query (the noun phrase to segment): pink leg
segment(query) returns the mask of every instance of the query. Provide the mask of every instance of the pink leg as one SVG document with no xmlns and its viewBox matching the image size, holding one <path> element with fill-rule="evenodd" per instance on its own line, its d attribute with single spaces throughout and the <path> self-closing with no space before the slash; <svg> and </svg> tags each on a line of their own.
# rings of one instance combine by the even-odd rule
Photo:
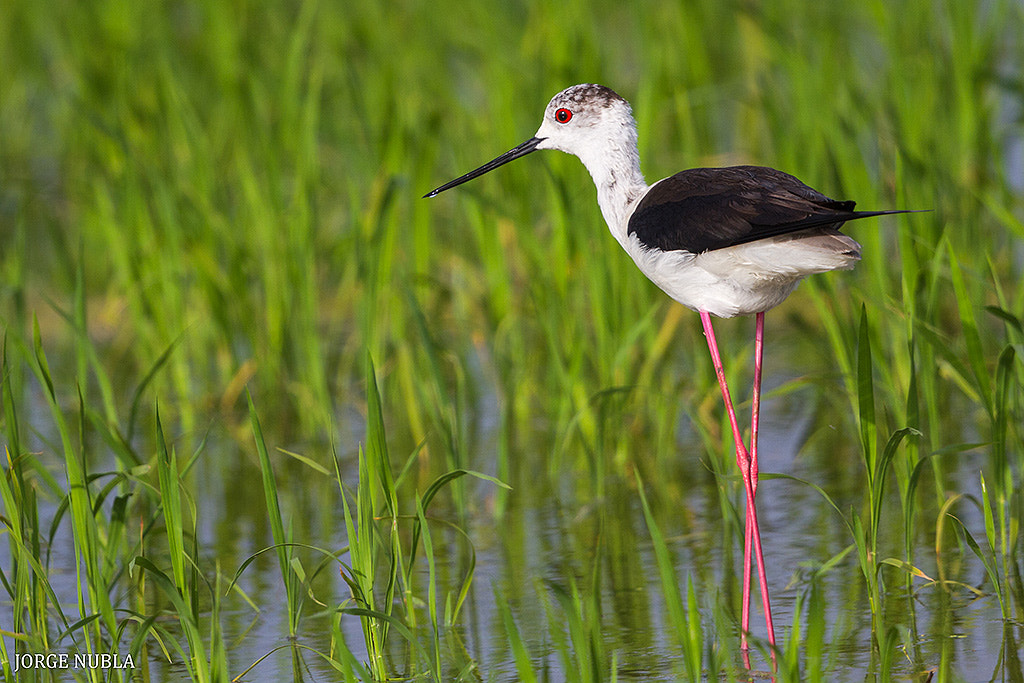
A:
<svg viewBox="0 0 1024 683">
<path fill-rule="evenodd" d="M 755 350 L 755 362 L 752 401 L 751 422 L 751 430 L 748 466 L 750 474 L 751 490 L 755 498 L 758 485 L 758 474 L 757 451 L 759 416 L 762 348 L 764 312 L 759 312 L 756 317 Z M 747 510 L 744 538 L 744 555 L 743 578 L 744 593 L 743 610 L 741 622 L 745 631 L 749 625 L 749 589 L 751 582 L 751 562 L 754 525 L 751 520 L 751 514 Z"/>
<path fill-rule="evenodd" d="M 751 491 L 752 489 L 751 509 L 755 509 L 753 498 L 756 493 L 759 473 L 757 451 L 761 385 L 764 331 L 764 319 L 765 313 L 763 311 L 756 314 L 755 351 L 755 364 L 752 400 L 751 427 L 750 468 Z M 767 629 L 770 644 L 775 647 L 774 629 L 766 578 L 765 568 L 759 534 L 756 537 L 756 550 L 758 571 L 761 594 Z M 757 529 L 755 511 L 754 529 Z M 774 662 L 774 651 L 772 655 Z"/>
<path fill-rule="evenodd" d="M 775 641 L 755 503 L 755 496 L 757 477 L 756 452 L 756 434 L 760 395 L 761 353 L 763 342 L 763 312 L 757 315 L 757 331 L 755 341 L 755 389 L 752 418 L 752 451 L 748 452 L 743 442 L 732 403 L 709 314 L 701 310 L 700 314 L 705 334 L 728 415 L 736 449 L 737 464 L 742 474 L 746 495 L 745 552 L 743 600 L 741 619 L 741 648 L 747 650 L 746 636 L 749 631 L 749 603 L 751 550 L 755 553 L 762 600 L 765 612 L 769 641 L 774 649 Z"/>
<path fill-rule="evenodd" d="M 749 465 L 750 469 L 751 487 L 755 496 L 758 485 L 758 465 L 757 458 L 760 394 L 763 346 L 764 312 L 759 312 L 756 316 L 755 349 L 755 362 L 753 386 L 751 419 L 750 456 Z M 750 580 L 752 542 L 752 525 L 748 523 L 745 530 L 744 561 L 744 586 L 750 586 Z M 743 615 L 749 624 L 749 612 Z M 749 601 L 745 608 L 749 610 Z"/>
<path fill-rule="evenodd" d="M 755 363 L 752 400 L 751 427 L 751 444 L 750 448 L 751 460 L 751 469 L 753 488 L 756 493 L 758 477 L 757 449 L 762 368 L 764 328 L 764 312 L 758 312 L 756 316 L 755 349 Z"/>
</svg>

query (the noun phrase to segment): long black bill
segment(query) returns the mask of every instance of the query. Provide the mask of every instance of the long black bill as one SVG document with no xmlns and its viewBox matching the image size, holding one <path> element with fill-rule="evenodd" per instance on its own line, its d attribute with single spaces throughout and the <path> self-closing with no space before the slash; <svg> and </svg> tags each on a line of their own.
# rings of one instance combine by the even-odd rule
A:
<svg viewBox="0 0 1024 683">
<path fill-rule="evenodd" d="M 423 198 L 431 198 L 446 190 L 466 182 L 482 175 L 498 167 L 535 151 L 537 147 L 545 138 L 533 137 L 482 166 L 439 187 L 426 194 Z"/>
</svg>

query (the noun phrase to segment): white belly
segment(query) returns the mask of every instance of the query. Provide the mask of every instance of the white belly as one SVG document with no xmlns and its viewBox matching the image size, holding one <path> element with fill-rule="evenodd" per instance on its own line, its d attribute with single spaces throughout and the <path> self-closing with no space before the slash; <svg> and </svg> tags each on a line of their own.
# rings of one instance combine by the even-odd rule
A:
<svg viewBox="0 0 1024 683">
<path fill-rule="evenodd" d="M 858 245 L 849 237 L 835 233 L 814 232 L 767 239 L 695 255 L 685 251 L 663 252 L 644 248 L 634 235 L 630 235 L 622 244 L 644 274 L 671 297 L 689 308 L 725 318 L 765 311 L 781 303 L 806 275 L 840 269 L 851 269 L 860 258 Z"/>
</svg>

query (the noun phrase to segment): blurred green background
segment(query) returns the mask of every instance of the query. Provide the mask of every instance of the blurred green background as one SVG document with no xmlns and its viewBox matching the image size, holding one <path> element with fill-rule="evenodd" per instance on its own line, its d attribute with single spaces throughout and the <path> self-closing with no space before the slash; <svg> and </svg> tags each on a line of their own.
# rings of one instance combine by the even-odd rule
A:
<svg viewBox="0 0 1024 683">
<path fill-rule="evenodd" d="M 777 545 L 806 551 L 775 571 L 788 677 L 843 680 L 886 675 L 897 659 L 907 680 L 930 670 L 977 680 L 954 637 L 960 583 L 988 597 L 980 624 L 1002 624 L 998 673 L 1019 681 L 1021 590 L 1019 556 L 1024 268 L 1024 8 L 1012 1 L 638 2 L 62 2 L 46 5 L 15 0 L 0 4 L 0 317 L 5 333 L 4 387 L 9 554 L 3 567 L 15 618 L 5 629 L 5 649 L 45 650 L 59 595 L 17 598 L 18 581 L 39 581 L 105 556 L 65 626 L 101 611 L 73 647 L 115 648 L 117 617 L 96 604 L 133 605 L 141 620 L 167 611 L 202 625 L 206 643 L 219 614 L 196 576 L 230 578 L 251 553 L 278 541 L 268 490 L 279 495 L 289 538 L 337 553 L 352 568 L 338 479 L 374 501 L 362 523 L 402 518 L 394 537 L 384 527 L 367 558 L 426 573 L 415 502 L 446 472 L 477 470 L 511 485 L 511 490 L 465 476 L 441 486 L 432 512 L 451 536 L 431 548 L 430 579 L 410 582 L 388 602 L 415 641 L 431 621 L 461 634 L 447 654 L 422 658 L 396 626 L 386 647 L 366 635 L 386 622 L 327 608 L 361 603 L 332 568 L 304 581 L 286 559 L 252 600 L 272 614 L 275 582 L 297 581 L 325 604 L 308 642 L 352 677 L 397 675 L 519 680 L 539 678 L 670 680 L 695 671 L 737 676 L 734 589 L 713 590 L 735 579 L 742 503 L 699 322 L 646 281 L 606 232 L 589 177 L 576 159 L 540 153 L 429 202 L 421 195 L 533 135 L 549 97 L 574 82 L 603 82 L 633 103 L 648 183 L 687 167 L 750 163 L 774 166 L 863 209 L 912 208 L 931 212 L 849 226 L 865 253 L 857 271 L 814 278 L 768 317 L 766 470 L 805 477 L 824 491 L 782 477 L 765 483 Z M 375 363 L 393 482 L 361 477 L 357 451 L 375 438 L 367 358 Z M 739 319 L 719 326 L 731 380 L 742 403 L 753 324 Z M 202 595 L 188 612 L 125 569 L 139 555 Z M 245 654 L 204 653 L 209 670 L 235 675 L 277 643 L 225 625 Z M 439 595 L 472 585 L 468 613 L 450 623 L 424 610 Z M 695 581 L 704 628 L 684 636 L 684 600 L 668 586 L 673 565 L 680 585 Z M 176 450 L 185 519 L 166 519 L 170 451 Z M 474 544 L 482 555 L 475 582 L 433 576 L 433 558 L 465 577 Z M 827 611 L 835 626 L 817 643 L 799 624 Z M 251 394 L 270 456 L 259 460 L 245 390 Z M 171 561 L 181 524 L 197 576 Z M 59 563 L 45 549 L 63 538 L 86 557 Z M 927 592 L 930 637 L 905 605 Z M 625 586 L 640 592 L 643 609 L 618 603 Z M 644 669 L 643 641 L 653 641 L 659 665 Z M 87 502 L 75 499 L 75 462 Z M 155 648 L 151 630 L 131 647 Z M 300 677 L 295 652 L 283 670 Z M 303 630 L 290 601 L 290 630 Z M 963 561 L 944 569 L 942 551 Z"/>
</svg>

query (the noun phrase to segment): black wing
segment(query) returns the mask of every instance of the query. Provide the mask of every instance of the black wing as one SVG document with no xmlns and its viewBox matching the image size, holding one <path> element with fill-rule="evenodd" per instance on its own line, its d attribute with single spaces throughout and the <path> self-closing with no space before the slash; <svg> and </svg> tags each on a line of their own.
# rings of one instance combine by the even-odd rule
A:
<svg viewBox="0 0 1024 683">
<path fill-rule="evenodd" d="M 719 249 L 818 226 L 840 226 L 844 221 L 902 211 L 854 211 L 855 201 L 834 201 L 786 173 L 766 167 L 738 166 L 723 168 L 700 168 L 683 171 L 655 184 L 642 199 L 629 219 L 628 234 L 635 234 L 644 245 L 666 251 L 683 250 L 696 253 Z"/>
</svg>

